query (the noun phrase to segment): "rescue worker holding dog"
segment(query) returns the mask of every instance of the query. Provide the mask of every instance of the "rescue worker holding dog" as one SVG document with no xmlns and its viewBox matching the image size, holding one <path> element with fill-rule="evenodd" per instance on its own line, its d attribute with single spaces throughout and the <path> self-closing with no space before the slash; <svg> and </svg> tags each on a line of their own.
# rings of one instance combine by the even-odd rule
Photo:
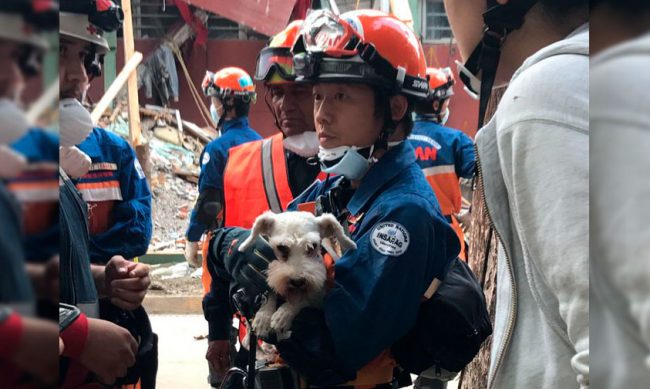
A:
<svg viewBox="0 0 650 389">
<path fill-rule="evenodd" d="M 318 154 L 318 138 L 314 128 L 312 90 L 311 85 L 295 84 L 295 74 L 293 70 L 293 57 L 290 50 L 300 31 L 303 20 L 294 20 L 282 31 L 271 38 L 270 43 L 258 54 L 255 79 L 264 82 L 267 89 L 265 100 L 274 117 L 276 125 L 280 132 L 263 140 L 246 143 L 230 149 L 224 173 L 224 227 L 251 228 L 256 217 L 268 210 L 279 212 L 286 210 L 289 203 L 309 186 L 321 172 L 319 166 L 308 159 Z M 222 377 L 231 365 L 243 367 L 247 359 L 246 350 L 241 348 L 231 362 L 231 349 L 234 336 L 229 339 L 230 327 L 219 327 L 223 321 L 219 318 L 222 305 L 228 306 L 229 298 L 220 299 L 213 293 L 207 293 L 204 297 L 203 306 L 205 318 L 209 323 L 209 345 L 206 356 L 211 368 L 211 385 L 216 386 L 219 380 L 214 377 Z M 247 332 L 241 320 L 238 335 L 240 343 Z M 210 276 L 210 268 L 204 260 L 204 276 Z M 207 258 L 207 243 L 202 257 Z M 208 283 L 208 292 L 214 288 Z"/>
<path fill-rule="evenodd" d="M 417 160 L 434 192 L 440 205 L 443 214 L 451 224 L 458 236 L 461 244 L 460 258 L 467 260 L 467 253 L 464 234 L 456 215 L 461 212 L 462 200 L 459 178 L 469 179 L 473 177 L 475 166 L 474 144 L 471 138 L 461 131 L 447 127 L 445 123 L 449 115 L 449 100 L 453 93 L 454 80 L 450 69 L 427 68 L 427 74 L 429 78 L 429 95 L 427 99 L 417 103 L 415 107 L 415 117 L 412 135 L 409 136 L 409 140 L 414 148 Z"/>
<path fill-rule="evenodd" d="M 326 179 L 315 183 L 291 203 L 289 210 L 309 210 L 333 213 L 348 230 L 358 249 L 345 252 L 335 264 L 335 285 L 327 292 L 322 309 L 305 308 L 294 318 L 290 331 L 267 341 L 275 344 L 281 357 L 311 385 L 362 385 L 372 387 L 392 387 L 394 383 L 393 370 L 396 365 L 389 348 L 414 325 L 421 300 L 431 296 L 435 288 L 435 278 L 442 279 L 448 266 L 459 252 L 458 238 L 440 211 L 436 198 L 416 162 L 413 147 L 405 141 L 412 127 L 411 114 L 414 102 L 426 98 L 428 90 L 423 49 L 414 33 L 398 19 L 378 11 L 365 10 L 348 12 L 338 16 L 325 10 L 310 14 L 293 49 L 296 82 L 313 85 L 314 117 L 320 146 L 318 157 L 322 170 L 330 175 Z M 210 249 L 213 271 L 225 280 L 232 280 L 230 291 L 243 287 L 251 297 L 266 288 L 265 269 L 276 253 L 260 238 L 245 252 L 238 252 L 239 245 L 250 233 L 240 227 L 216 230 Z M 225 298 L 229 298 L 227 289 L 220 291 Z"/>
</svg>

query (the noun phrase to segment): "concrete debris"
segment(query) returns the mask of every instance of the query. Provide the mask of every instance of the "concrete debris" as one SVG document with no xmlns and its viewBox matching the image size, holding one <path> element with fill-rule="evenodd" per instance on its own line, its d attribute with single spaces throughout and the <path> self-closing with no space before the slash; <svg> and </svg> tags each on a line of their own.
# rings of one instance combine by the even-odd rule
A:
<svg viewBox="0 0 650 389">
<path fill-rule="evenodd" d="M 167 251 L 178 252 L 183 250 L 185 243 L 184 237 L 191 211 L 198 195 L 198 179 L 200 171 L 199 158 L 204 146 L 218 135 L 214 130 L 202 128 L 181 118 L 180 111 L 152 105 L 140 106 L 140 115 L 143 140 L 148 146 L 150 171 L 149 177 L 153 198 L 152 208 L 154 227 L 153 236 L 149 251 L 154 252 Z M 128 114 L 125 102 L 119 101 L 114 109 L 107 110 L 98 124 L 128 140 L 129 133 Z"/>
</svg>

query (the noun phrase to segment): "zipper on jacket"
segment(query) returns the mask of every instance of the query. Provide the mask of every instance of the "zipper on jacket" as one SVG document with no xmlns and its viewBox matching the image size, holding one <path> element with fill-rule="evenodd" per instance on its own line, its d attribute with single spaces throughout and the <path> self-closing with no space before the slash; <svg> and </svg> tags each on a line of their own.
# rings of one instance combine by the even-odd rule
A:
<svg viewBox="0 0 650 389">
<path fill-rule="evenodd" d="M 504 342 L 497 355 L 492 376 L 490 382 L 488 382 L 488 389 L 492 389 L 494 386 L 494 382 L 498 371 L 503 360 L 503 356 L 508 348 L 511 339 L 516 317 L 518 298 L 514 280 L 514 271 L 510 257 L 508 253 L 507 247 L 503 242 L 502 238 L 495 226 L 487 204 L 483 176 L 477 144 L 474 143 L 477 170 L 479 178 L 479 182 L 481 189 L 482 200 L 484 204 L 490 227 L 493 229 L 499 242 L 503 247 L 507 262 L 510 275 L 510 283 L 512 298 L 511 308 L 509 312 L 509 318 L 506 329 Z"/>
</svg>

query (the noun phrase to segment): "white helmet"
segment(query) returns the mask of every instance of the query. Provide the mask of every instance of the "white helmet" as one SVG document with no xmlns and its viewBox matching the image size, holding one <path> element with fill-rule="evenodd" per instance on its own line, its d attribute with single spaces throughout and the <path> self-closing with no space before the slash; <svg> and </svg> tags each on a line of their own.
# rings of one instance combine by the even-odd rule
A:
<svg viewBox="0 0 650 389">
<path fill-rule="evenodd" d="M 91 23 L 89 21 L 88 15 L 84 14 L 67 12 L 60 12 L 59 27 L 61 35 L 75 38 L 83 40 L 95 45 L 98 54 L 103 54 L 110 50 L 109 44 L 103 36 L 103 31 Z"/>
<path fill-rule="evenodd" d="M 15 42 L 26 44 L 46 50 L 49 46 L 43 35 L 34 30 L 21 14 L 17 13 L 8 13 L 0 12 L 0 39 L 3 39 Z"/>
</svg>

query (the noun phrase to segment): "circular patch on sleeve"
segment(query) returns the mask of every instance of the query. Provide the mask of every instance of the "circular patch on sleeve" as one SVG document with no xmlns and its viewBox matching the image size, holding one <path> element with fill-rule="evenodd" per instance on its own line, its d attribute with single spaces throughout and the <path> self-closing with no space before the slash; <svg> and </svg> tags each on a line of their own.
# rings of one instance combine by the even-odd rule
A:
<svg viewBox="0 0 650 389">
<path fill-rule="evenodd" d="M 206 165 L 210 160 L 210 156 L 208 152 L 206 152 L 203 154 L 202 161 L 202 165 Z"/>
<path fill-rule="evenodd" d="M 406 252 L 410 242 L 410 237 L 408 232 L 401 224 L 394 222 L 381 222 L 372 231 L 370 239 L 373 248 L 382 254 L 390 256 L 399 256 Z"/>
</svg>

